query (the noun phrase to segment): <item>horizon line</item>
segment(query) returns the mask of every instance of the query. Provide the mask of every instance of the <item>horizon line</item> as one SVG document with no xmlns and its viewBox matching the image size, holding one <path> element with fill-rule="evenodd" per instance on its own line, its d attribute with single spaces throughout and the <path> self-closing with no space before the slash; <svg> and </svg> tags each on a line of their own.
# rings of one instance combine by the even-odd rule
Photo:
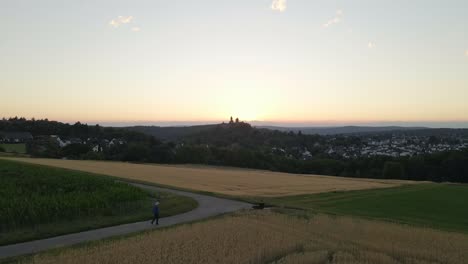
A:
<svg viewBox="0 0 468 264">
<path fill-rule="evenodd" d="M 404 121 L 400 120 L 392 121 L 375 120 L 366 121 L 364 120 L 360 121 L 356 120 L 350 121 L 331 120 L 313 121 L 289 121 L 251 120 L 239 120 L 248 123 L 254 126 L 262 126 L 285 127 L 297 128 L 316 127 L 316 128 L 325 127 L 361 126 L 376 127 L 394 126 L 407 127 L 438 128 L 468 128 L 468 120 L 450 120 L 446 121 L 438 120 L 428 120 Z M 68 124 L 73 124 L 78 122 L 89 125 L 98 125 L 106 127 L 146 126 L 177 127 L 204 125 L 211 125 L 224 123 L 228 123 L 230 120 L 202 120 L 182 121 L 164 120 L 160 121 L 142 120 L 119 120 L 103 121 L 99 120 L 75 121 L 44 118 L 35 118 L 35 120 L 46 120 L 60 122 Z M 26 120 L 30 120 L 35 117 L 28 118 L 24 117 L 16 117 L 19 118 L 25 118 Z M 3 119 L 16 118 L 14 117 L 3 117 Z"/>
</svg>

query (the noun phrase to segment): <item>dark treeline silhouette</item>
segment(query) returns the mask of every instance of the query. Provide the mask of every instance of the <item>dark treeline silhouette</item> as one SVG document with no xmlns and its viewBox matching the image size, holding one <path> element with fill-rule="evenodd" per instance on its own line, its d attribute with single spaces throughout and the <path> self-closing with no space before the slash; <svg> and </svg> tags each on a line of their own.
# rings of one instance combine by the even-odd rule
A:
<svg viewBox="0 0 468 264">
<path fill-rule="evenodd" d="M 108 127 L 103 127 L 98 125 L 92 126 L 78 122 L 72 125 L 55 121 L 50 121 L 47 119 L 40 119 L 38 120 L 34 119 L 29 120 L 22 118 L 15 117 L 8 119 L 4 118 L 0 120 L 0 131 L 21 131 L 30 132 L 35 137 L 39 136 L 54 135 L 79 138 L 83 139 L 92 138 L 124 138 L 130 140 L 136 140 L 138 141 L 147 140 L 151 137 L 145 135 L 145 134 L 132 131 Z"/>
<path fill-rule="evenodd" d="M 103 159 L 129 161 L 137 161 L 141 160 L 140 155 L 134 155 L 141 150 L 144 155 L 147 148 L 155 149 L 162 144 L 159 140 L 139 132 L 116 128 L 104 127 L 98 125 L 92 126 L 78 122 L 73 125 L 45 119 L 37 120 L 33 119 L 29 120 L 15 117 L 7 119 L 3 118 L 0 122 L 0 131 L 15 131 L 30 132 L 34 138 L 32 141 L 27 142 L 26 147 L 28 154 L 41 157 L 60 158 L 65 157 L 79 159 Z M 50 136 L 56 136 L 62 139 L 79 139 L 78 143 L 73 143 L 61 148 L 57 139 Z M 109 144 L 112 139 L 118 139 L 126 144 L 115 144 L 110 147 Z M 92 147 L 97 147 L 99 151 L 93 151 Z"/>
<path fill-rule="evenodd" d="M 230 166 L 296 173 L 304 173 L 352 177 L 397 179 L 461 182 L 468 183 L 468 150 L 443 152 L 432 154 L 396 158 L 384 156 L 365 157 L 345 159 L 325 153 L 329 143 L 326 137 L 317 135 L 305 135 L 300 132 L 283 132 L 266 129 L 253 128 L 248 124 L 237 120 L 196 130 L 175 141 L 162 141 L 152 136 L 122 128 L 108 128 L 77 123 L 72 125 L 48 120 L 27 120 L 23 118 L 13 118 L 0 120 L 0 131 L 26 131 L 32 133 L 35 139 L 27 144 L 27 152 L 34 156 L 60 158 L 112 160 L 179 164 L 186 163 Z M 55 135 L 65 138 L 75 137 L 85 140 L 79 144 L 70 144 L 62 148 L 48 135 Z M 334 144 L 345 145 L 359 144 L 361 138 L 352 136 L 334 138 Z M 109 144 L 112 139 L 119 139 L 120 144 Z M 304 158 L 305 149 L 310 154 L 310 158 Z"/>
</svg>

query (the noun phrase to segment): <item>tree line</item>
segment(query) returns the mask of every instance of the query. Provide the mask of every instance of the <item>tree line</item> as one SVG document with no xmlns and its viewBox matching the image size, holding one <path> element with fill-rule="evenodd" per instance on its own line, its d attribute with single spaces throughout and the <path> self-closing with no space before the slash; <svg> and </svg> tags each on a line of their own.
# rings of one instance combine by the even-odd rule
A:
<svg viewBox="0 0 468 264">
<path fill-rule="evenodd" d="M 0 130 L 25 131 L 32 133 L 35 139 L 27 144 L 27 153 L 40 157 L 107 160 L 175 164 L 200 164 L 241 167 L 293 173 L 303 173 L 366 178 L 424 180 L 440 182 L 444 181 L 468 183 L 468 150 L 443 152 L 432 154 L 396 158 L 381 156 L 345 159 L 325 154 L 324 151 L 329 143 L 325 136 L 313 135 L 305 135 L 301 133 L 285 132 L 254 128 L 243 122 L 232 122 L 218 125 L 189 134 L 176 141 L 162 141 L 150 135 L 123 128 L 112 128 L 97 126 L 90 126 L 81 123 L 69 124 L 46 120 L 27 120 L 23 118 L 12 118 L 0 120 Z M 64 137 L 75 137 L 83 139 L 94 138 L 94 144 L 71 144 L 62 148 L 51 138 L 46 135 L 58 135 Z M 344 145 L 360 144 L 360 137 L 337 137 L 334 143 Z M 95 144 L 114 138 L 122 139 L 126 143 L 103 146 L 98 152 L 92 149 Z M 301 154 L 305 148 L 313 154 L 312 159 L 302 159 Z M 281 150 L 271 151 L 279 146 Z M 284 149 L 290 154 L 285 156 Z"/>
</svg>

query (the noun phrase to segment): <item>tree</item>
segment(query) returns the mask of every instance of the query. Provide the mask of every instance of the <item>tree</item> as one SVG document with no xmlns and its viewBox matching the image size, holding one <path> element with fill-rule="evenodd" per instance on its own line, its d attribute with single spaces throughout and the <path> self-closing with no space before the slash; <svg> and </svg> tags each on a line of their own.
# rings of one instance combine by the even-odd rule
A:
<svg viewBox="0 0 468 264">
<path fill-rule="evenodd" d="M 239 118 L 236 118 L 235 122 L 238 123 L 239 123 Z"/>
<path fill-rule="evenodd" d="M 230 122 L 228 123 L 233 124 L 233 117 L 231 115 L 230 120 Z"/>
<path fill-rule="evenodd" d="M 383 178 L 388 179 L 403 179 L 404 177 L 404 172 L 403 167 L 400 162 L 397 162 L 387 161 L 384 166 L 383 174 Z"/>
<path fill-rule="evenodd" d="M 72 144 L 65 146 L 62 150 L 62 155 L 69 158 L 81 158 L 81 156 L 91 151 L 91 147 L 89 145 L 81 144 Z"/>
<path fill-rule="evenodd" d="M 151 151 L 147 144 L 135 142 L 131 142 L 133 143 L 129 144 L 125 151 L 123 153 L 123 161 L 136 161 L 143 162 L 147 161 L 147 160 L 150 155 L 150 151 Z"/>
</svg>

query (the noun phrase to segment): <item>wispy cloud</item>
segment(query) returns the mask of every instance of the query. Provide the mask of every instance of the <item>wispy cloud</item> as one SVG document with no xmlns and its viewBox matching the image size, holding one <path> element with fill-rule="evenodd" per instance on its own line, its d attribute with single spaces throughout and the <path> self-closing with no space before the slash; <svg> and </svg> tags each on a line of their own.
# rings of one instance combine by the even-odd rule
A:
<svg viewBox="0 0 468 264">
<path fill-rule="evenodd" d="M 373 42 L 369 42 L 368 44 L 368 48 L 372 49 L 376 47 L 375 43 Z"/>
<path fill-rule="evenodd" d="M 333 18 L 329 20 L 325 23 L 324 22 L 323 27 L 327 28 L 333 25 L 340 23 L 342 19 L 343 13 L 343 11 L 341 10 L 337 10 L 334 18 Z"/>
<path fill-rule="evenodd" d="M 141 31 L 141 28 L 139 27 L 132 27 L 131 30 L 135 32 L 137 32 Z"/>
<path fill-rule="evenodd" d="M 465 52 L 465 56 L 468 57 L 468 48 Z"/>
<path fill-rule="evenodd" d="M 271 5 L 271 9 L 274 11 L 284 12 L 286 10 L 287 6 L 286 0 L 273 0 L 273 1 Z"/>
<path fill-rule="evenodd" d="M 115 28 L 116 28 L 123 24 L 127 24 L 131 22 L 133 20 L 133 16 L 119 16 L 115 19 L 112 19 L 109 23 L 109 25 L 114 27 Z"/>
</svg>

